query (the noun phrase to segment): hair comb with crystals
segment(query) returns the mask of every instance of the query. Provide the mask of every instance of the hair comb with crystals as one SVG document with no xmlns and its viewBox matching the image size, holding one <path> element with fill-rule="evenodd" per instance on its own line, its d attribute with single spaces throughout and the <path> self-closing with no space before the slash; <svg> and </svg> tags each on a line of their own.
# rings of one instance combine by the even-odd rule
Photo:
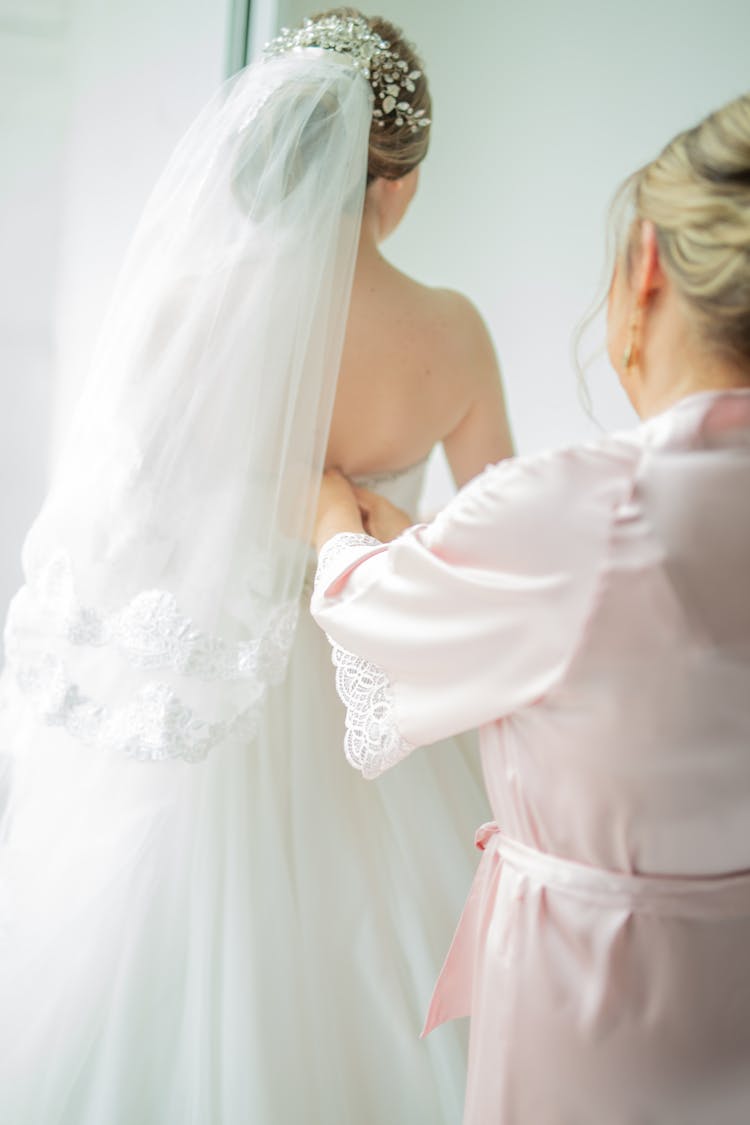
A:
<svg viewBox="0 0 750 1125">
<path fill-rule="evenodd" d="M 409 64 L 391 49 L 391 43 L 375 33 L 363 17 L 330 15 L 316 20 L 306 19 L 298 29 L 282 28 L 280 35 L 267 44 L 263 53 L 266 58 L 280 55 L 298 48 L 315 47 L 347 55 L 354 65 L 371 84 L 377 103 L 373 111 L 373 119 L 381 127 L 385 125 L 385 118 L 391 116 L 396 126 L 407 125 L 413 133 L 432 124 L 424 109 L 414 109 L 408 96 L 416 91 L 415 82 L 421 75 L 421 71 L 410 69 Z"/>
</svg>

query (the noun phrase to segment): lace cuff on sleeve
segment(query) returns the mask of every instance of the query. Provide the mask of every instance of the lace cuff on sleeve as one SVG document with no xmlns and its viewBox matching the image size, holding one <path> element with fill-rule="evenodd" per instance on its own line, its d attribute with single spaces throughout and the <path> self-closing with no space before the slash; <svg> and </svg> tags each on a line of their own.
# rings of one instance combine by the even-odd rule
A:
<svg viewBox="0 0 750 1125">
<path fill-rule="evenodd" d="M 344 747 L 347 760 L 368 779 L 373 779 L 408 755 L 415 748 L 401 736 L 395 721 L 392 687 L 384 669 L 342 648 L 328 635 L 332 648 L 332 660 L 336 670 L 336 690 L 346 708 L 346 730 Z M 359 561 L 363 556 L 363 548 L 382 548 L 380 541 L 366 534 L 343 533 L 333 537 L 321 549 L 315 585 L 318 592 L 345 571 L 347 563 Z"/>
<path fill-rule="evenodd" d="M 336 578 L 342 576 L 347 568 L 347 564 L 360 561 L 364 557 L 363 548 L 384 549 L 385 545 L 379 540 L 365 533 L 356 533 L 347 532 L 337 534 L 327 541 L 320 550 L 315 580 L 315 591 L 320 592 Z"/>
</svg>

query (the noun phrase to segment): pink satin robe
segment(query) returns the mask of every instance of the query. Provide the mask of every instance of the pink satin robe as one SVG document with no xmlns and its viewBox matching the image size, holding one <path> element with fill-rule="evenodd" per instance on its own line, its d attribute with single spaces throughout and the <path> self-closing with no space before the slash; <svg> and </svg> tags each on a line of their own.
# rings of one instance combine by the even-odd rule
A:
<svg viewBox="0 0 750 1125">
<path fill-rule="evenodd" d="M 370 777 L 416 748 L 478 725 L 486 784 L 495 819 L 477 834 L 483 857 L 431 1005 L 425 1031 L 454 1016 L 472 1015 L 464 1125 L 746 1125 L 750 1120 L 750 390 L 694 394 L 637 428 L 591 444 L 493 465 L 463 490 L 431 525 L 413 528 L 389 546 L 355 536 L 336 536 L 322 551 L 312 611 L 336 647 L 339 689 L 349 709 L 347 755 Z"/>
</svg>

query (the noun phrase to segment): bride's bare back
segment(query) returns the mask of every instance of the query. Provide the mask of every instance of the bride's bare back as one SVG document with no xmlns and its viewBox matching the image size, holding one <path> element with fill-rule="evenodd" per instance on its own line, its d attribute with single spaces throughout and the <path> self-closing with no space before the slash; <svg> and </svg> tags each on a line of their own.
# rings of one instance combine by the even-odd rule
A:
<svg viewBox="0 0 750 1125">
<path fill-rule="evenodd" d="M 349 476 L 401 469 L 424 458 L 437 442 L 442 441 L 457 484 L 463 484 L 488 464 L 513 453 L 495 352 L 481 316 L 466 298 L 452 291 L 427 288 L 398 271 L 380 255 L 375 244 L 364 238 L 360 249 L 327 456 L 327 467 L 336 467 Z"/>
</svg>

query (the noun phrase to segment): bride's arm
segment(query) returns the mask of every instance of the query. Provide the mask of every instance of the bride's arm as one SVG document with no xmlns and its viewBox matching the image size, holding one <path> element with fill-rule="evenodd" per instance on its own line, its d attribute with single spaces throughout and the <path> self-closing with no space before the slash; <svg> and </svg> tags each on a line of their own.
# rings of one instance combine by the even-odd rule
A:
<svg viewBox="0 0 750 1125">
<path fill-rule="evenodd" d="M 507 414 L 501 374 L 491 337 L 479 312 L 468 299 L 459 294 L 453 294 L 455 331 L 461 342 L 461 368 L 460 377 L 468 386 L 468 405 L 460 421 L 453 431 L 443 439 L 443 445 L 455 483 L 460 488 L 488 465 L 514 455 L 515 451 Z"/>
</svg>

